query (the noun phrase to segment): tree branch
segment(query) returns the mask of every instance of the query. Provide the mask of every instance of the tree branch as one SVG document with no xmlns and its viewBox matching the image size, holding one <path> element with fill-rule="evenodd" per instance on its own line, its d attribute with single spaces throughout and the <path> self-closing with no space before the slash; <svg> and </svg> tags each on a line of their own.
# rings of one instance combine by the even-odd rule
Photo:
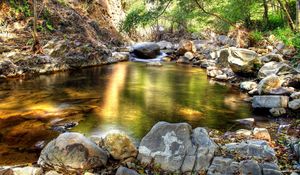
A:
<svg viewBox="0 0 300 175">
<path fill-rule="evenodd" d="M 194 0 L 199 8 L 205 13 L 209 15 L 213 16 L 221 20 L 234 27 L 236 27 L 234 23 L 223 17 L 215 13 L 210 12 L 206 11 L 204 7 L 197 1 L 199 0 Z"/>
</svg>

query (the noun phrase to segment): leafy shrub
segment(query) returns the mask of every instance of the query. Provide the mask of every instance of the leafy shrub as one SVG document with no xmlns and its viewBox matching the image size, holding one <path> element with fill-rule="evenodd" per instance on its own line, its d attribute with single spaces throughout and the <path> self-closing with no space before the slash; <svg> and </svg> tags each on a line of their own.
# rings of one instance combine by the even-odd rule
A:
<svg viewBox="0 0 300 175">
<path fill-rule="evenodd" d="M 26 17 L 28 17 L 32 15 L 32 13 L 30 9 L 30 5 L 29 5 L 27 0 L 9 0 L 9 4 L 13 10 L 14 13 L 21 13 Z"/>
<path fill-rule="evenodd" d="M 251 31 L 249 34 L 249 38 L 251 43 L 256 44 L 262 41 L 263 39 L 263 33 L 259 31 L 255 30 L 257 31 Z"/>
</svg>

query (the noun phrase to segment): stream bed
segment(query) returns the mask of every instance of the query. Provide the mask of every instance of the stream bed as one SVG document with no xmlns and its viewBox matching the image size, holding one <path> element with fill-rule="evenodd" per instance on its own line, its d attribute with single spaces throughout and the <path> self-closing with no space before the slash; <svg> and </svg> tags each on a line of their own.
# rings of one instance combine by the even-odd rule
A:
<svg viewBox="0 0 300 175">
<path fill-rule="evenodd" d="M 11 165 L 29 163 L 37 161 L 40 149 L 44 145 L 50 140 L 58 135 L 52 128 L 68 122 L 76 122 L 80 123 L 71 130 L 82 133 L 88 136 L 95 135 L 101 135 L 111 131 L 122 131 L 134 138 L 137 143 L 151 128 L 157 121 L 180 122 L 186 122 L 195 127 L 202 126 L 226 131 L 234 125 L 234 120 L 251 117 L 252 113 L 250 106 L 242 100 L 245 95 L 234 88 L 216 83 L 207 78 L 205 70 L 182 65 L 177 65 L 170 63 L 166 64 L 162 67 L 147 67 L 144 63 L 125 62 L 116 64 L 48 75 L 42 75 L 32 79 L 24 80 L 11 80 L 0 84 L 0 165 Z"/>
</svg>

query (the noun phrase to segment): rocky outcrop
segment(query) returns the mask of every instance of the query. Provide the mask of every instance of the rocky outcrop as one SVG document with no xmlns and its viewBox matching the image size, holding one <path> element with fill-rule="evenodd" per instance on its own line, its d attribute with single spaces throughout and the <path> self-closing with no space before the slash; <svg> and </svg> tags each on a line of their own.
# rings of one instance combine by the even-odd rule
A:
<svg viewBox="0 0 300 175">
<path fill-rule="evenodd" d="M 96 168 L 102 167 L 102 166 L 106 165 L 108 157 L 107 153 L 96 145 L 96 144 L 88 139 L 82 135 L 78 133 L 64 133 L 46 145 L 46 146 L 42 151 L 38 161 L 38 164 L 44 168 L 53 169 L 57 171 L 64 172 L 82 172 Z"/>
<path fill-rule="evenodd" d="M 133 51 L 132 51 L 138 58 L 149 59 L 154 58 L 158 55 L 160 54 L 160 46 L 158 44 L 150 42 L 146 42 L 142 43 L 139 43 L 134 45 L 133 47 Z"/>
<path fill-rule="evenodd" d="M 206 171 L 208 168 L 212 159 L 217 148 L 216 144 L 209 138 L 207 131 L 203 128 L 197 128 L 192 131 L 191 126 L 185 123 L 172 124 L 165 122 L 158 122 L 151 130 L 142 140 L 140 144 L 138 158 L 141 162 L 145 164 L 149 164 L 153 161 L 155 163 L 160 165 L 163 170 L 174 172 L 189 172 Z"/>
</svg>

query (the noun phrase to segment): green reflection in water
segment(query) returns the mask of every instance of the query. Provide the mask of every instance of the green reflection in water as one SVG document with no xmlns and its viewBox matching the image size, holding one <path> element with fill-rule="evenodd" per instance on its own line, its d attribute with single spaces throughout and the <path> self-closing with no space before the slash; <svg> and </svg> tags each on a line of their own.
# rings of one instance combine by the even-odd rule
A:
<svg viewBox="0 0 300 175">
<path fill-rule="evenodd" d="M 37 157 L 34 146 L 40 140 L 48 141 L 57 135 L 49 128 L 58 122 L 76 121 L 80 123 L 73 130 L 87 135 L 102 134 L 115 129 L 125 131 L 137 140 L 141 139 L 157 121 L 180 122 L 187 122 L 194 127 L 203 126 L 218 129 L 225 130 L 231 127 L 234 119 L 250 117 L 251 113 L 249 105 L 241 101 L 241 93 L 229 87 L 212 83 L 207 79 L 205 71 L 201 69 L 171 64 L 166 64 L 162 67 L 148 67 L 144 64 L 127 62 L 113 65 L 87 69 L 81 71 L 67 72 L 46 76 L 40 76 L 34 79 L 10 81 L 0 84 L 0 164 L 6 164 L 27 163 L 36 161 Z M 20 156 L 27 158 L 16 162 Z M 23 130 L 24 126 L 31 129 Z M 16 146 L 15 142 L 22 143 Z M 27 123 L 34 124 L 33 127 Z"/>
</svg>

